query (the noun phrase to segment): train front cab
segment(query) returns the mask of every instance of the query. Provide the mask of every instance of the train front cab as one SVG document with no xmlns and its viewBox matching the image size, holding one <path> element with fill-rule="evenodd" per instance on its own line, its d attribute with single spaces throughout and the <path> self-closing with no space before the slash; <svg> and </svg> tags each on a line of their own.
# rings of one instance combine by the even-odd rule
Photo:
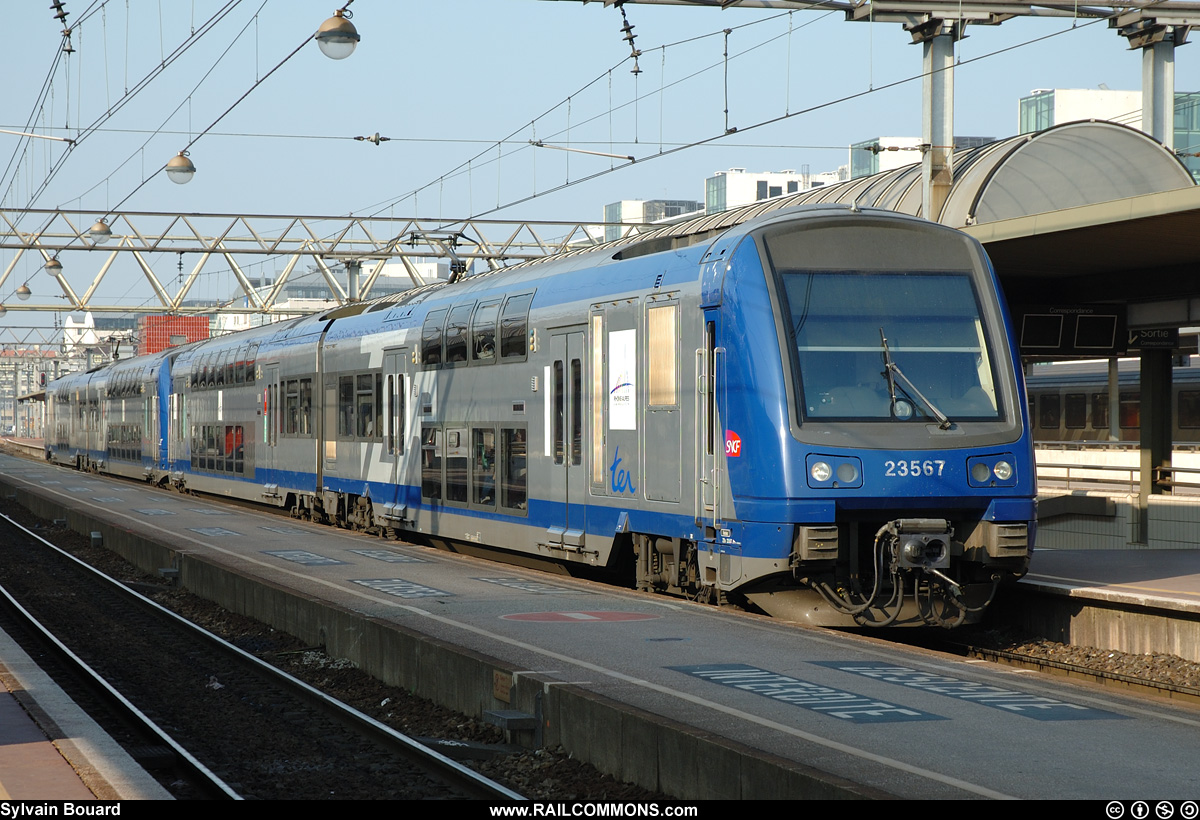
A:
<svg viewBox="0 0 1200 820">
<path fill-rule="evenodd" d="M 709 549 L 739 563 L 741 576 L 768 580 L 743 592 L 766 609 L 817 623 L 937 623 L 948 626 L 977 619 L 1001 581 L 1024 574 L 1032 545 L 1035 495 L 1032 452 L 1014 347 L 994 276 L 979 244 L 957 232 L 909 218 L 843 214 L 823 219 L 779 219 L 743 236 L 729 236 L 710 250 L 703 267 L 705 316 L 715 336 L 709 369 L 726 448 L 714 458 L 713 474 L 719 484 L 722 465 L 732 494 L 732 512 L 707 503 L 714 537 Z M 780 593 L 797 579 L 821 596 L 792 606 Z"/>
</svg>

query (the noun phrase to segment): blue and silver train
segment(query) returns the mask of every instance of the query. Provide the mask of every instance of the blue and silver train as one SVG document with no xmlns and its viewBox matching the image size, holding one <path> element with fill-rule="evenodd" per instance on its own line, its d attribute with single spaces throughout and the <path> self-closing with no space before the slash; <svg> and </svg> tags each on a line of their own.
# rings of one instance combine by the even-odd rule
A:
<svg viewBox="0 0 1200 820">
<path fill-rule="evenodd" d="M 816 624 L 936 624 L 951 626 L 977 620 L 1000 584 L 1026 572 L 1035 529 L 1035 477 L 1021 373 L 1009 321 L 990 264 L 978 242 L 959 232 L 892 212 L 808 205 L 766 213 L 739 224 L 714 226 L 711 218 L 593 249 L 542 259 L 112 364 L 57 380 L 48 389 L 47 453 L 55 462 L 283 507 L 298 517 L 465 550 L 476 545 L 619 574 L 637 587 L 705 600 L 749 602 L 767 612 Z"/>
</svg>

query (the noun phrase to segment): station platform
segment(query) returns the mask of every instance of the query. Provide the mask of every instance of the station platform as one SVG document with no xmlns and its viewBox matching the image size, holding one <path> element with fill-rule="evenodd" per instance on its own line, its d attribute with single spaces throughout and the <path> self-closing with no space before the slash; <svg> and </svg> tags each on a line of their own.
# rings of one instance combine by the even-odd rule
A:
<svg viewBox="0 0 1200 820">
<path fill-rule="evenodd" d="M 1144 606 L 1185 613 L 1200 613 L 1200 549 L 1070 550 L 1035 549 L 1030 572 L 1021 583 L 1035 586 L 1050 593 L 1063 592 L 1112 600 L 1121 599 Z M 1200 531 L 1196 542 L 1200 545 Z"/>
<path fill-rule="evenodd" d="M 37 665 L 10 637 L 0 630 L 0 800 L 69 801 L 135 799 L 172 799 L 170 794 L 139 766 L 117 743 L 89 718 Z"/>
<path fill-rule="evenodd" d="M 1035 548 L 1029 574 L 1009 593 L 995 613 L 1003 623 L 1022 627 L 1032 633 L 1059 642 L 1136 654 L 1162 653 L 1200 664 L 1200 549 L 1095 549 L 1061 550 Z"/>
<path fill-rule="evenodd" d="M 60 518 L 150 571 L 168 567 L 189 590 L 297 636 L 383 680 L 475 717 L 509 721 L 514 742 L 558 746 L 618 778 L 685 799 L 854 798 L 1195 799 L 1194 760 L 1200 757 L 1200 711 L 1185 704 L 1131 697 L 1058 678 L 944 657 L 862 636 L 830 632 L 316 525 L 246 508 L 0 454 L 0 491 L 47 520 Z"/>
</svg>

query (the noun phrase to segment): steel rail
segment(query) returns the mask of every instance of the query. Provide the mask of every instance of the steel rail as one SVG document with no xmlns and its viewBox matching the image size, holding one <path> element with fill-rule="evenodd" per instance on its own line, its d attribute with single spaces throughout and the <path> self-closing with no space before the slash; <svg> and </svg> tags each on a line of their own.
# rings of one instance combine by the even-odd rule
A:
<svg viewBox="0 0 1200 820">
<path fill-rule="evenodd" d="M 524 801 L 525 797 L 489 779 L 469 768 L 427 747 L 224 640 L 104 574 L 1 513 L 1 519 L 80 567 L 136 605 L 176 625 L 258 674 L 262 675 L 324 713 L 390 751 L 425 767 L 474 799 Z M 156 727 L 129 702 L 88 668 L 91 677 L 125 708 L 131 710 L 184 761 L 219 787 L 228 799 L 242 799 L 177 743 Z M 74 653 L 45 630 L 40 630 L 74 663 L 87 669 Z M 5 592 L 4 596 L 29 619 L 33 618 Z"/>
</svg>

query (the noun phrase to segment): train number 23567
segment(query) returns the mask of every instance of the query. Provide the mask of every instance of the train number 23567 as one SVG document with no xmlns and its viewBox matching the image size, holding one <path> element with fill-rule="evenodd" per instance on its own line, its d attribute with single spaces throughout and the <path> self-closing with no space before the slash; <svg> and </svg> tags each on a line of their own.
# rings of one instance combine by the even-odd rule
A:
<svg viewBox="0 0 1200 820">
<path fill-rule="evenodd" d="M 896 477 L 942 476 L 945 465 L 945 460 L 922 460 L 900 461 L 886 460 L 885 465 L 885 476 Z"/>
</svg>

